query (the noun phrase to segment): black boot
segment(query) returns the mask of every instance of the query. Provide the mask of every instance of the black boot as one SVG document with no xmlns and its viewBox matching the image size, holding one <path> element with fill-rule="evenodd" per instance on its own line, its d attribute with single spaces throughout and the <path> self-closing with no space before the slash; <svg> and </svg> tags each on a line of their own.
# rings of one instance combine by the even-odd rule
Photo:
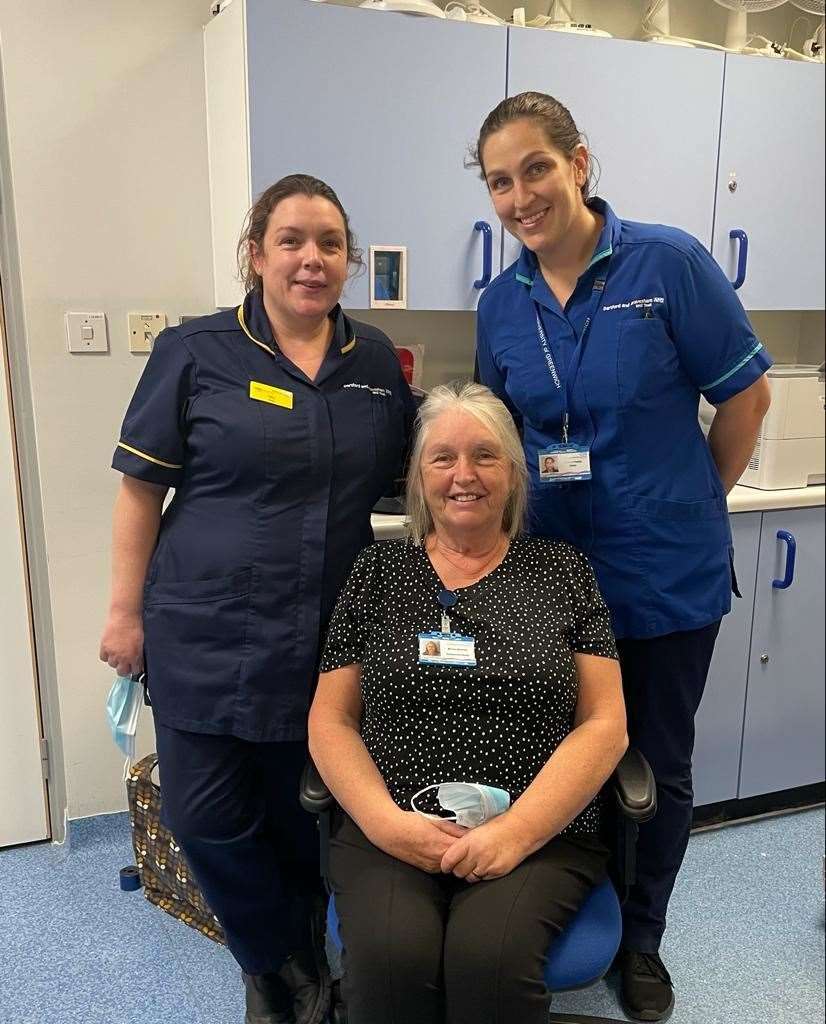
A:
<svg viewBox="0 0 826 1024">
<path fill-rule="evenodd" d="M 303 935 L 299 947 L 287 961 L 279 973 L 293 993 L 293 1008 L 296 1024 L 326 1024 L 330 1007 L 332 985 L 326 953 L 326 898 L 319 896 L 311 896 L 303 901 L 303 923 L 300 931 Z"/>
<path fill-rule="evenodd" d="M 296 1019 L 292 1011 L 293 999 L 292 991 L 279 974 L 270 974 L 252 975 L 242 972 L 246 995 L 246 1012 L 243 1024 L 296 1024 Z"/>
</svg>

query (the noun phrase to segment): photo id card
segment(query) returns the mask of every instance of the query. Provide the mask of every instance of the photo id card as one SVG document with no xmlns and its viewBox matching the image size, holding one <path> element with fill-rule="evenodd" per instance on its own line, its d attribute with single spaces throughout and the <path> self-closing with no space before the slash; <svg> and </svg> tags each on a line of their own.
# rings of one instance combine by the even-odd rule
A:
<svg viewBox="0 0 826 1024">
<path fill-rule="evenodd" d="M 474 667 L 476 663 L 475 654 L 475 642 L 474 638 L 455 633 L 429 632 L 418 634 L 419 656 L 419 664 L 425 664 L 467 666 Z"/>
<path fill-rule="evenodd" d="M 552 445 L 538 451 L 538 467 L 541 482 L 550 484 L 575 481 L 588 480 L 592 478 L 590 463 L 590 449 L 586 446 L 569 443 Z"/>
</svg>

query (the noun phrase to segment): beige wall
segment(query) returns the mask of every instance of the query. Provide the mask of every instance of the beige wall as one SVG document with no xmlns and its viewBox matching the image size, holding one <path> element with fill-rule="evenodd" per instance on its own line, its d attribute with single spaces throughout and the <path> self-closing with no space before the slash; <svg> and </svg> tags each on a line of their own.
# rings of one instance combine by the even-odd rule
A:
<svg viewBox="0 0 826 1024">
<path fill-rule="evenodd" d="M 103 704 L 112 673 L 97 660 L 98 638 L 107 606 L 110 510 L 118 478 L 108 467 L 120 421 L 145 358 L 128 354 L 126 312 L 145 309 L 165 311 L 173 323 L 179 314 L 209 311 L 212 295 L 202 39 L 201 25 L 209 14 L 206 0 L 71 0 L 0 0 L 0 39 L 25 320 L 25 338 L 10 338 L 11 345 L 27 344 L 39 464 L 70 817 L 122 808 L 124 802 L 119 760 L 103 718 Z M 106 312 L 111 347 L 108 355 L 69 355 L 62 320 L 66 310 Z M 141 742 L 144 750 L 152 741 L 145 723 Z"/>
</svg>

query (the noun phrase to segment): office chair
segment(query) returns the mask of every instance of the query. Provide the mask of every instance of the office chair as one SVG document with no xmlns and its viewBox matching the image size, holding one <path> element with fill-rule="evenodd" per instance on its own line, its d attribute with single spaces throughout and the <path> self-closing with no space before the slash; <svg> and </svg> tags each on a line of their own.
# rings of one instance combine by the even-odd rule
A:
<svg viewBox="0 0 826 1024">
<path fill-rule="evenodd" d="M 593 889 L 575 916 L 552 946 L 545 972 L 546 985 L 551 993 L 585 988 L 601 979 L 609 969 L 619 948 L 622 931 L 622 923 L 619 892 L 623 899 L 635 879 L 635 857 L 638 826 L 656 814 L 656 788 L 650 767 L 640 751 L 629 749 L 620 762 L 605 789 L 614 798 L 605 800 L 606 836 L 612 855 L 609 876 Z M 312 762 L 308 762 L 302 777 L 300 799 L 304 809 L 318 816 L 322 872 L 326 885 L 329 850 L 330 822 L 334 800 Z M 555 1013 L 552 1008 L 548 1024 L 623 1024 L 610 1018 Z M 328 905 L 328 936 L 340 953 L 342 947 L 334 901 L 332 895 Z M 336 984 L 331 1020 L 335 1024 L 347 1024 L 346 1010 Z"/>
</svg>

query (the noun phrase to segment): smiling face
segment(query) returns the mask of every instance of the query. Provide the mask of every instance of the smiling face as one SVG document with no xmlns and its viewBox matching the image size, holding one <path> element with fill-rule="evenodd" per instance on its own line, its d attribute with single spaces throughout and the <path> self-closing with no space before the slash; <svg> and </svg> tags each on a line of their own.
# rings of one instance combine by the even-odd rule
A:
<svg viewBox="0 0 826 1024">
<path fill-rule="evenodd" d="M 505 228 L 529 249 L 538 255 L 552 259 L 561 242 L 578 233 L 585 223 L 586 209 L 580 187 L 586 182 L 588 170 L 588 152 L 584 145 L 578 145 L 571 158 L 551 143 L 542 127 L 533 119 L 523 118 L 509 123 L 488 137 L 480 154 L 487 183 L 495 211 Z"/>
<path fill-rule="evenodd" d="M 503 514 L 512 490 L 513 471 L 500 443 L 492 432 L 470 413 L 453 409 L 432 420 L 422 452 L 421 467 L 423 494 L 433 520 L 436 532 L 445 531 L 457 538 L 465 530 L 468 534 L 493 533 L 502 528 Z"/>
<path fill-rule="evenodd" d="M 280 201 L 270 213 L 265 233 L 259 247 L 253 244 L 251 254 L 253 266 L 261 280 L 266 309 L 274 314 L 277 320 L 287 323 L 325 318 L 338 302 L 347 276 L 348 265 L 346 228 L 340 211 L 327 199 L 296 194 Z"/>
</svg>

